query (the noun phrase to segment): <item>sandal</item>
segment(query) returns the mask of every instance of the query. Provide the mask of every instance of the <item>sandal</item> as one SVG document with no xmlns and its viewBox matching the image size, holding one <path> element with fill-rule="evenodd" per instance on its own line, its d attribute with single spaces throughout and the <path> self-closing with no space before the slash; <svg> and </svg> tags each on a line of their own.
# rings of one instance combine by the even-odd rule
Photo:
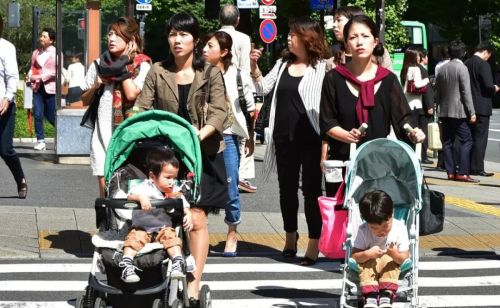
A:
<svg viewBox="0 0 500 308">
<path fill-rule="evenodd" d="M 302 257 L 299 263 L 299 264 L 303 266 L 310 266 L 316 264 L 317 260 L 317 259 L 315 260 L 311 258 L 307 257 Z"/>
<path fill-rule="evenodd" d="M 282 256 L 285 258 L 291 258 L 296 257 L 297 251 L 297 247 L 299 238 L 299 234 L 300 233 L 296 232 L 296 238 L 295 245 L 295 249 L 284 249 L 282 252 Z"/>
</svg>

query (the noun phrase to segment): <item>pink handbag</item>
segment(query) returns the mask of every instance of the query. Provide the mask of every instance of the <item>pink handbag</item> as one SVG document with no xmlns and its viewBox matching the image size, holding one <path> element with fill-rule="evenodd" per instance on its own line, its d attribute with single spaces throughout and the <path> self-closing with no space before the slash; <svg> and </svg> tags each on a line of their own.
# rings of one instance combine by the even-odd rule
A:
<svg viewBox="0 0 500 308">
<path fill-rule="evenodd" d="M 322 218 L 322 229 L 319 241 L 319 251 L 328 258 L 335 259 L 340 259 L 345 258 L 345 250 L 343 250 L 343 245 L 346 239 L 346 231 L 348 220 L 348 211 L 342 208 L 344 201 L 345 183 L 342 182 L 335 196 L 331 197 L 322 196 L 318 198 L 318 202 Z"/>
</svg>

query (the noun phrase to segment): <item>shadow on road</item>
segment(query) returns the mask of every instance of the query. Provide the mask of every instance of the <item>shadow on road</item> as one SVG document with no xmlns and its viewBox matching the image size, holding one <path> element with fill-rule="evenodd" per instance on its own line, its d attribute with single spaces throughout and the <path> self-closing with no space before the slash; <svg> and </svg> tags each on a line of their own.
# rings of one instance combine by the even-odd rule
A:
<svg viewBox="0 0 500 308">
<path fill-rule="evenodd" d="M 238 256 L 255 256 L 255 254 L 263 253 L 281 255 L 281 251 L 278 250 L 273 247 L 268 246 L 246 241 L 239 240 L 237 250 Z M 221 255 L 224 250 L 225 245 L 225 241 L 221 241 L 214 245 L 210 245 L 209 249 L 210 253 L 209 256 L 217 256 Z"/>
<path fill-rule="evenodd" d="M 441 247 L 436 247 L 431 250 L 438 252 L 437 256 L 450 256 L 460 258 L 465 258 L 476 259 L 480 258 L 483 259 L 496 260 L 500 259 L 500 256 L 496 253 L 492 251 L 475 250 L 463 250 L 459 248 Z"/>
<path fill-rule="evenodd" d="M 47 235 L 42 234 L 40 238 L 40 250 L 55 250 L 60 249 L 64 251 L 65 253 L 72 254 L 78 257 L 87 257 L 92 255 L 93 251 L 93 246 L 91 242 L 92 234 L 78 230 L 63 230 L 56 233 L 45 234 Z"/>
</svg>

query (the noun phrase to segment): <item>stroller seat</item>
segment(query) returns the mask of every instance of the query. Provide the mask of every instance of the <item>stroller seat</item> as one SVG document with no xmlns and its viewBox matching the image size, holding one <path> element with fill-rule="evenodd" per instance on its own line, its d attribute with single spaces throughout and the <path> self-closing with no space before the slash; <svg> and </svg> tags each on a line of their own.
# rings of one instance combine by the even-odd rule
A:
<svg viewBox="0 0 500 308">
<path fill-rule="evenodd" d="M 346 193 L 344 206 L 348 211 L 347 238 L 345 243 L 346 251 L 345 265 L 343 270 L 342 289 L 340 300 L 340 307 L 354 307 L 364 302 L 359 285 L 359 276 L 360 268 L 357 262 L 351 257 L 354 242 L 356 238 L 358 229 L 362 222 L 359 210 L 359 201 L 364 194 L 375 189 L 383 190 L 390 196 L 394 204 L 393 219 L 397 219 L 405 224 L 408 233 L 410 257 L 401 264 L 395 301 L 408 302 L 408 306 L 412 308 L 419 308 L 418 289 L 418 273 L 419 253 L 418 248 L 419 234 L 418 230 L 419 224 L 419 218 L 418 213 L 421 206 L 421 196 L 422 172 L 417 158 L 414 151 L 406 144 L 397 140 L 377 139 L 368 142 L 359 147 L 352 158 L 346 179 Z"/>
</svg>

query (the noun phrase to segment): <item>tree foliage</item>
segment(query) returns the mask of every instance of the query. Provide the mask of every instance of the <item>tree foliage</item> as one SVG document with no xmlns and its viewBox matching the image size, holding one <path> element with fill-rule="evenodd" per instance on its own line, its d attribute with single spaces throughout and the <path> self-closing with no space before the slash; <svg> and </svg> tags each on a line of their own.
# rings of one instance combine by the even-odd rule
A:
<svg viewBox="0 0 500 308">
<path fill-rule="evenodd" d="M 401 24 L 403 15 L 408 7 L 407 0 L 386 0 L 385 3 L 385 44 L 387 49 L 391 52 L 396 48 L 407 45 L 409 40 L 404 28 Z M 355 5 L 363 8 L 364 12 L 375 21 L 376 5 L 375 0 L 349 0 L 347 1 L 342 1 L 342 6 Z"/>
<path fill-rule="evenodd" d="M 16 0 L 20 5 L 20 28 L 9 28 L 7 14 L 3 12 L 8 12 L 8 4 L 12 0 L 0 0 L 0 8 L 4 21 L 4 37 L 15 45 L 17 50 L 17 55 L 20 72 L 24 73 L 28 71 L 30 64 L 32 51 L 36 46 L 32 45 L 33 8 L 36 7 L 40 9 L 39 27 L 38 32 L 45 27 L 56 28 L 56 0 L 41 1 L 39 0 Z M 77 29 L 77 19 L 85 17 L 85 0 L 62 0 L 62 6 L 63 44 L 62 49 L 65 55 L 69 55 L 75 48 L 78 51 L 82 52 L 84 47 L 82 38 L 78 38 Z M 101 2 L 103 20 L 120 16 L 125 13 L 124 0 L 106 0 Z"/>
<path fill-rule="evenodd" d="M 488 17 L 491 21 L 491 26 L 482 28 L 482 39 L 489 39 L 495 47 L 497 56 L 500 52 L 500 15 L 498 9 L 500 6 L 500 0 L 442 0 L 438 1 L 432 0 L 408 0 L 409 8 L 404 18 L 421 21 L 423 23 L 436 25 L 440 30 L 440 34 L 444 39 L 448 41 L 459 38 L 472 48 L 479 43 L 479 16 Z"/>
<path fill-rule="evenodd" d="M 148 14 L 145 19 L 145 41 L 146 45 L 145 52 L 155 60 L 157 61 L 165 58 L 168 53 L 168 45 L 165 32 L 165 25 L 169 18 L 176 13 L 181 12 L 186 12 L 190 13 L 197 18 L 203 33 L 206 33 L 217 30 L 219 27 L 218 20 L 205 18 L 204 9 L 205 11 L 204 1 L 180 0 L 162 0 L 154 3 L 152 12 Z M 230 0 L 221 0 L 221 5 L 234 2 Z"/>
</svg>

